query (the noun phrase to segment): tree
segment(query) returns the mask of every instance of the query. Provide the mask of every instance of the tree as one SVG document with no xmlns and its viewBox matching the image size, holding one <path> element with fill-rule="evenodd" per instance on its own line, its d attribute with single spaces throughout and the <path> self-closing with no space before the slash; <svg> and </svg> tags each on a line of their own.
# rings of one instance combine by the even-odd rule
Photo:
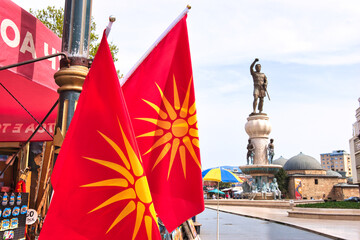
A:
<svg viewBox="0 0 360 240">
<path fill-rule="evenodd" d="M 232 185 L 232 183 L 226 182 L 220 182 L 219 185 L 220 190 L 221 189 L 226 188 L 230 188 Z"/>
<path fill-rule="evenodd" d="M 52 31 L 59 37 L 62 38 L 63 28 L 63 18 L 64 8 L 57 8 L 54 6 L 49 6 L 45 9 L 37 10 L 29 9 L 29 12 L 37 18 Z M 89 55 L 90 58 L 94 58 L 95 55 L 100 43 L 98 42 L 99 36 L 95 33 L 96 29 L 96 24 L 93 18 L 91 18 L 90 34 Z M 109 45 L 111 52 L 114 63 L 117 61 L 116 55 L 120 49 L 110 41 Z"/>
<path fill-rule="evenodd" d="M 275 174 L 275 177 L 277 180 L 279 187 L 280 190 L 283 195 L 288 196 L 288 188 L 289 178 L 286 172 L 283 168 L 279 168 L 281 169 Z"/>
</svg>

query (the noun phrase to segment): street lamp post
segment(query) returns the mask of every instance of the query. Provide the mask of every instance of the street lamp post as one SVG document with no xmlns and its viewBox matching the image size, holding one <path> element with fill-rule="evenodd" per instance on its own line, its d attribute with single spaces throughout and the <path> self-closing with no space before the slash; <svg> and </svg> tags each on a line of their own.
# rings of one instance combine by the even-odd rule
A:
<svg viewBox="0 0 360 240">
<path fill-rule="evenodd" d="M 60 98 L 56 128 L 56 133 L 54 141 L 55 147 L 55 160 L 59 150 L 60 146 L 72 119 L 80 93 L 82 90 L 83 83 L 88 72 L 89 64 L 88 58 L 89 54 L 91 16 L 92 0 L 65 0 L 64 21 L 62 43 L 62 52 L 65 52 L 68 56 L 69 60 L 63 59 L 60 63 L 60 70 L 54 74 L 55 81 L 59 87 L 58 91 Z"/>
</svg>

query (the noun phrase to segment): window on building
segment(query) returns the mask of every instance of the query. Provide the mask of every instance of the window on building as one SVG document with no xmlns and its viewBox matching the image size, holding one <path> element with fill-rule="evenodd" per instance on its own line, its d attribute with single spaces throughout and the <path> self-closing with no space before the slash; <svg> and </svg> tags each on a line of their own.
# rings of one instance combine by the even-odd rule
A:
<svg viewBox="0 0 360 240">
<path fill-rule="evenodd" d="M 328 169 L 330 169 L 330 166 L 327 166 Z"/>
<path fill-rule="evenodd" d="M 323 166 L 323 168 L 326 168 L 326 166 Z"/>
<path fill-rule="evenodd" d="M 337 168 L 338 166 L 339 165 L 334 166 Z"/>
<path fill-rule="evenodd" d="M 343 163 L 343 161 L 340 161 L 340 163 Z"/>
<path fill-rule="evenodd" d="M 318 183 L 318 179 L 315 179 L 315 185 L 319 184 Z"/>
<path fill-rule="evenodd" d="M 340 169 L 340 171 L 343 171 L 343 169 Z"/>
</svg>

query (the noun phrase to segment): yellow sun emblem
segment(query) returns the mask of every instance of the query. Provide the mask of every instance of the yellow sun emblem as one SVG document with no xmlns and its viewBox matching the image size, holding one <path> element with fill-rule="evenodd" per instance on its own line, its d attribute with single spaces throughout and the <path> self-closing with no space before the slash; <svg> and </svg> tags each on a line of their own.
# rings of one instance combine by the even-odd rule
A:
<svg viewBox="0 0 360 240">
<path fill-rule="evenodd" d="M 83 187 L 121 187 L 126 189 L 116 194 L 89 212 L 89 214 L 118 201 L 129 200 L 128 204 L 124 208 L 113 222 L 106 232 L 107 234 L 117 224 L 134 211 L 136 210 L 136 219 L 132 239 L 135 239 L 142 223 L 144 221 L 148 239 L 152 239 L 152 229 L 153 221 L 157 223 L 157 219 L 148 185 L 147 179 L 144 175 L 143 168 L 141 162 L 125 135 L 120 123 L 118 120 L 128 158 L 125 155 L 120 146 L 104 134 L 98 131 L 101 136 L 105 139 L 116 152 L 123 163 L 125 167 L 122 166 L 113 162 L 86 157 L 84 158 L 108 168 L 113 170 L 123 177 L 119 178 L 113 178 L 80 186 Z M 148 207 L 148 214 L 144 213 L 147 205 Z"/>
<path fill-rule="evenodd" d="M 158 147 L 163 146 L 163 147 L 154 164 L 152 170 L 162 161 L 170 150 L 170 159 L 167 179 L 168 179 L 175 159 L 178 152 L 180 156 L 184 177 L 186 178 L 186 148 L 194 161 L 201 170 L 201 165 L 193 146 L 199 148 L 198 132 L 195 102 L 189 107 L 190 94 L 192 83 L 192 76 L 190 79 L 186 94 L 182 105 L 180 105 L 179 95 L 176 83 L 175 76 L 173 76 L 173 87 L 174 95 L 173 97 L 174 101 L 173 105 L 169 102 L 159 86 L 155 83 L 160 93 L 165 111 L 155 104 L 142 98 L 142 100 L 155 110 L 161 119 L 149 118 L 137 118 L 137 119 L 149 122 L 157 125 L 157 130 L 143 134 L 136 137 L 158 137 L 157 141 L 152 146 L 144 155 L 148 154 Z"/>
</svg>

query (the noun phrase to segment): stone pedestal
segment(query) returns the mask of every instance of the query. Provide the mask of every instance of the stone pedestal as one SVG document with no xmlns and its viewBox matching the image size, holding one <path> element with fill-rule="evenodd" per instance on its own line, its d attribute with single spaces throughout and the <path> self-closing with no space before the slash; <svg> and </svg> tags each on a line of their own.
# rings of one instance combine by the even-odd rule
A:
<svg viewBox="0 0 360 240">
<path fill-rule="evenodd" d="M 269 117 L 265 114 L 253 114 L 248 117 L 245 125 L 245 129 L 251 141 L 255 148 L 255 151 L 253 163 L 255 165 L 268 165 L 267 150 L 268 141 L 271 130 L 271 126 L 269 121 Z"/>
<path fill-rule="evenodd" d="M 255 148 L 254 154 L 253 165 L 240 166 L 240 168 L 244 174 L 251 175 L 256 182 L 257 187 L 257 191 L 261 191 L 261 189 L 264 183 L 269 190 L 269 182 L 274 176 L 282 166 L 269 164 L 267 152 L 268 152 L 269 136 L 271 130 L 271 126 L 269 121 L 269 117 L 264 113 L 260 113 L 258 114 L 252 114 L 246 119 L 248 120 L 245 125 L 245 129 L 251 141 Z"/>
</svg>

